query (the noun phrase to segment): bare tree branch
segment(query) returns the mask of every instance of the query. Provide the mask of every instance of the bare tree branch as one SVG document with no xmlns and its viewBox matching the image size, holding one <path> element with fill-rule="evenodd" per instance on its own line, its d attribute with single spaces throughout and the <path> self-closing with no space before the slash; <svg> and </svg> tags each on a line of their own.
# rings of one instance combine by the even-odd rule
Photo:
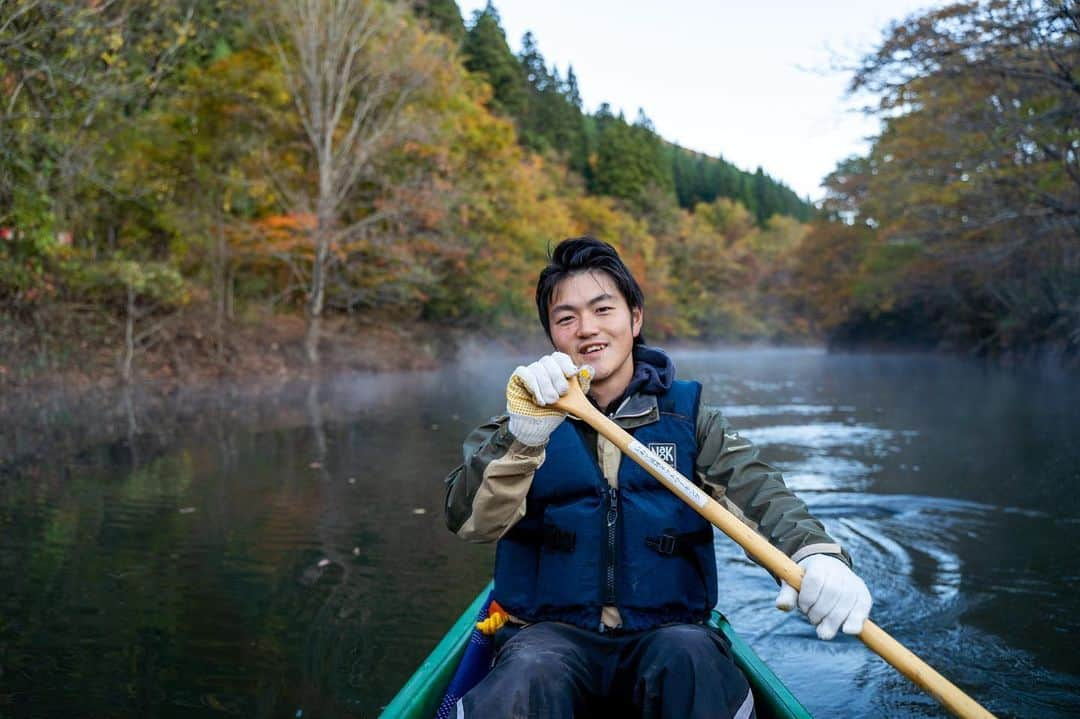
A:
<svg viewBox="0 0 1080 719">
<path fill-rule="evenodd" d="M 409 35 L 416 30 L 404 21 L 403 5 L 375 0 L 273 0 L 267 34 L 290 91 L 305 145 L 311 178 L 304 182 L 273 176 L 274 189 L 290 212 L 314 213 L 314 224 L 309 232 L 310 264 L 306 285 L 308 326 L 305 348 L 310 364 L 318 366 L 320 322 L 326 302 L 329 274 L 342 264 L 336 250 L 390 215 L 383 210 L 361 210 L 375 198 L 360 198 L 363 181 L 374 176 L 373 167 L 411 130 L 403 112 L 417 90 L 428 82 L 427 69 L 411 61 L 417 54 Z"/>
</svg>

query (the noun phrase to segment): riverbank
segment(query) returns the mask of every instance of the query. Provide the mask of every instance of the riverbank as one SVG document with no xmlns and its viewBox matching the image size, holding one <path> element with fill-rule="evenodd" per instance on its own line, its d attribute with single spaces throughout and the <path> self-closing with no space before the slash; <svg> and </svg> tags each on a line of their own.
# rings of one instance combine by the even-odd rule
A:
<svg viewBox="0 0 1080 719">
<path fill-rule="evenodd" d="M 228 383 L 279 386 L 288 382 L 350 373 L 432 370 L 456 359 L 464 347 L 482 346 L 508 352 L 544 352 L 550 349 L 538 327 L 529 324 L 511 338 L 480 329 L 469 329 L 383 313 L 377 318 L 359 315 L 330 317 L 324 320 L 320 368 L 314 373 L 304 354 L 305 319 L 302 315 L 255 312 L 228 322 L 220 333 L 210 308 L 191 308 L 138 329 L 152 328 L 133 357 L 131 383 L 124 382 L 122 371 L 125 341 L 123 325 L 103 314 L 77 305 L 56 304 L 21 314 L 0 310 L 0 412 L 58 395 L 77 398 L 83 394 L 114 394 L 130 383 L 142 393 L 164 395 Z M 958 357 L 1014 370 L 1066 376 L 1080 371 L 1080 357 L 1068 347 L 1048 343 L 990 357 L 978 357 L 962 349 L 900 335 L 888 337 L 832 337 L 825 343 L 829 353 L 930 354 Z M 716 350 L 717 340 L 690 339 L 677 342 L 662 339 L 661 346 Z M 734 343 L 739 347 L 777 346 L 776 342 Z M 780 342 L 778 346 L 806 346 L 814 342 Z"/>
<path fill-rule="evenodd" d="M 99 315 L 68 307 L 21 317 L 0 313 L 0 472 L 59 453 L 79 452 L 88 447 L 109 445 L 124 453 L 145 454 L 169 443 L 173 435 L 186 425 L 206 426 L 208 435 L 217 431 L 207 417 L 230 417 L 250 426 L 268 426 L 263 418 L 289 416 L 291 422 L 316 421 L 306 415 L 312 386 L 333 396 L 335 383 L 361 375 L 435 370 L 468 356 L 539 354 L 551 350 L 537 327 L 524 328 L 513 340 L 485 337 L 482 332 L 398 317 L 385 317 L 378 321 L 356 317 L 334 317 L 325 323 L 320 372 L 313 373 L 303 353 L 305 322 L 302 316 L 263 314 L 233 321 L 222 335 L 212 332 L 213 316 L 192 311 L 169 318 L 156 342 L 149 343 L 135 358 L 132 384 L 122 382 L 123 332 Z M 1013 370 L 1051 376 L 1072 374 L 1059 355 L 1033 353 L 1011 364 Z M 876 343 L 871 347 L 831 346 L 829 353 L 919 354 L 954 355 L 924 347 L 905 347 Z M 659 342 L 669 349 L 712 352 L 722 349 L 715 342 L 699 341 Z M 739 351 L 776 345 L 730 345 Z"/>
<path fill-rule="evenodd" d="M 169 444 L 178 431 L 196 431 L 213 436 L 223 420 L 255 427 L 311 421 L 312 387 L 325 396 L 314 404 L 325 405 L 325 397 L 335 395 L 334 383 L 365 375 L 433 370 L 455 361 L 461 353 L 514 352 L 508 341 L 477 339 L 476 332 L 399 317 L 387 317 L 379 321 L 355 317 L 335 317 L 324 322 L 321 368 L 314 373 L 302 351 L 306 324 L 302 316 L 269 314 L 236 320 L 220 336 L 212 331 L 213 318 L 193 310 L 167 319 L 156 341 L 145 346 L 135 357 L 132 383 L 123 382 L 121 368 L 124 341 L 123 330 L 97 314 L 68 306 L 21 317 L 0 313 L 0 474 L 53 456 L 77 454 L 90 447 L 110 447 L 109 451 L 144 457 Z M 543 352 L 543 339 L 538 331 L 523 342 Z M 333 412 L 317 420 L 332 420 Z"/>
<path fill-rule="evenodd" d="M 191 311 L 162 320 L 133 356 L 133 384 L 166 394 L 182 386 L 201 386 L 223 381 L 262 379 L 278 383 L 314 374 L 302 351 L 306 324 L 303 316 L 265 313 L 231 321 L 221 332 L 214 331 L 214 318 L 205 312 Z M 0 316 L 0 403 L 10 395 L 116 389 L 124 384 L 122 374 L 125 340 L 123 328 L 99 314 L 82 313 L 77 306 L 57 306 L 20 316 L 7 313 Z M 459 346 L 470 334 L 466 331 L 416 320 L 390 317 L 380 321 L 357 317 L 337 317 L 325 319 L 319 372 L 328 375 L 361 371 L 403 371 L 431 369 L 456 356 Z"/>
</svg>

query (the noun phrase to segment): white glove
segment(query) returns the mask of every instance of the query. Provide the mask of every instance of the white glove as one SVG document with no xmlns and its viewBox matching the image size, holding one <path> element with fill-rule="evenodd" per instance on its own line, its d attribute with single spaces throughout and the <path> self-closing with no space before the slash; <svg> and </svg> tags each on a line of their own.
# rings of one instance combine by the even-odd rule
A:
<svg viewBox="0 0 1080 719">
<path fill-rule="evenodd" d="M 560 352 L 555 352 L 540 359 L 527 366 L 518 366 L 511 377 L 518 377 L 529 392 L 534 403 L 540 407 L 544 407 L 557 401 L 569 388 L 567 378 L 575 375 L 578 371 L 568 355 Z M 509 420 L 509 429 L 512 435 L 522 443 L 531 446 L 538 446 L 546 443 L 549 437 L 565 418 L 567 414 L 554 409 L 540 416 L 528 416 L 514 412 L 508 402 Z"/>
<path fill-rule="evenodd" d="M 816 628 L 817 635 L 824 640 L 831 640 L 842 626 L 843 633 L 854 635 L 860 633 L 872 605 L 872 599 L 866 584 L 842 561 L 827 554 L 814 554 L 797 562 L 804 570 L 801 589 L 797 594 L 794 588 L 783 582 L 775 603 L 777 608 L 787 612 L 797 605 Z"/>
</svg>

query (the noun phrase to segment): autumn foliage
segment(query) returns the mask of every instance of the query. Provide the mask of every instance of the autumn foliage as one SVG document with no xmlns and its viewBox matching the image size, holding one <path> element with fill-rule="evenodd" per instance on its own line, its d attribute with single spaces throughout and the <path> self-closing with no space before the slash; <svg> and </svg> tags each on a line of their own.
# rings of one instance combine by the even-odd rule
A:
<svg viewBox="0 0 1080 719">
<path fill-rule="evenodd" d="M 589 233 L 618 246 L 646 290 L 649 339 L 760 340 L 907 343 L 1001 354 L 1047 343 L 1075 358 L 1080 328 L 1077 42 L 1075 10 L 1067 3 L 961 3 L 896 23 L 853 74 L 853 88 L 878 98 L 883 130 L 867 157 L 848 159 L 826 180 L 827 198 L 819 213 L 760 170 L 749 173 L 663 141 L 642 111 L 631 123 L 605 106 L 585 113 L 573 70 L 548 67 L 531 35 L 515 57 L 491 5 L 464 24 L 453 2 L 417 2 L 408 7 L 371 0 L 348 0 L 382 20 L 369 48 L 341 55 L 358 78 L 341 86 L 345 122 L 325 122 L 306 99 L 321 80 L 307 77 L 283 18 L 317 17 L 303 8 L 344 6 L 345 0 L 290 0 L 253 4 L 220 0 L 89 3 L 30 0 L 0 5 L 0 312 L 30 322 L 48 308 L 74 308 L 136 325 L 151 316 L 160 340 L 163 318 L 201 308 L 211 314 L 219 348 L 227 345 L 229 324 L 272 314 L 372 317 L 428 321 L 500 334 L 534 327 L 531 287 L 551 245 L 564 237 Z M 349 152 L 332 160 L 325 153 L 342 146 Z"/>
<path fill-rule="evenodd" d="M 1080 18 L 1075 2 L 996 0 L 956 4 L 893 24 L 877 51 L 865 58 L 854 74 L 851 89 L 873 93 L 884 128 L 867 157 L 850 158 L 827 178 L 825 208 L 833 222 L 816 223 L 800 253 L 798 283 L 805 287 L 814 321 L 838 344 L 882 343 L 948 348 L 985 356 L 1020 359 L 1036 353 L 1074 367 L 1080 359 Z"/>
</svg>

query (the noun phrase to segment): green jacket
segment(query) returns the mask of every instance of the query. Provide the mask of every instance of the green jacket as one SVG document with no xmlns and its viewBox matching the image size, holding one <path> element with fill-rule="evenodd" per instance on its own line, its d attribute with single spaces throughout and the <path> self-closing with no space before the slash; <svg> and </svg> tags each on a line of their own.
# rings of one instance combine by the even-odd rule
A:
<svg viewBox="0 0 1080 719">
<path fill-rule="evenodd" d="M 784 482 L 780 472 L 760 459 L 758 449 L 734 430 L 718 408 L 701 405 L 696 430 L 698 452 L 695 470 L 705 490 L 780 550 L 796 561 L 813 554 L 831 554 L 851 566 L 850 558 Z M 525 515 L 525 503 L 534 472 L 544 460 L 544 447 L 529 447 L 518 442 L 509 432 L 507 415 L 493 418 L 470 433 L 463 446 L 464 461 L 446 477 L 445 519 L 450 530 L 467 541 L 488 542 L 497 540 Z M 610 417 L 626 430 L 657 420 L 659 415 L 655 396 L 635 393 L 624 402 Z M 614 445 L 587 426 L 584 427 L 598 465 L 610 485 L 616 486 L 621 453 Z"/>
</svg>

